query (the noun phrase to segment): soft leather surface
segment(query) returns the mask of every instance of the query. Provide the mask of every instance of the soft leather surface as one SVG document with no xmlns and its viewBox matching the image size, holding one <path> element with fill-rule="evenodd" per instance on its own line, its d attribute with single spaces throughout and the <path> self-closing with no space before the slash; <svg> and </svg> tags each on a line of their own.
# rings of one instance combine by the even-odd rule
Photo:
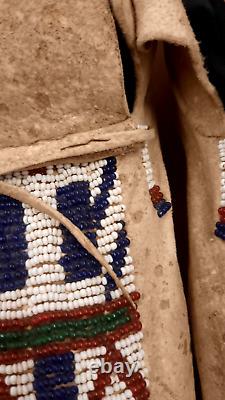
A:
<svg viewBox="0 0 225 400">
<path fill-rule="evenodd" d="M 114 24 L 108 1 L 104 0 L 62 0 L 58 1 L 46 0 L 31 1 L 23 0 L 19 1 L 11 0 L 7 1 L 0 0 L 0 7 L 0 124 L 0 148 L 17 147 L 36 143 L 42 140 L 63 138 L 68 134 L 95 129 L 125 120 L 128 113 L 123 87 L 121 63 Z"/>
</svg>

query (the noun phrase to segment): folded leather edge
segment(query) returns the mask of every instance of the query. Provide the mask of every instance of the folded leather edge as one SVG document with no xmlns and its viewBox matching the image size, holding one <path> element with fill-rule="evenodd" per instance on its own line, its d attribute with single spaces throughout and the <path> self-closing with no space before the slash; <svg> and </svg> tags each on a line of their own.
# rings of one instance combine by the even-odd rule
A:
<svg viewBox="0 0 225 400">
<path fill-rule="evenodd" d="M 131 130 L 107 132 L 101 130 L 84 132 L 79 134 L 70 135 L 63 139 L 40 142 L 33 145 L 27 146 L 5 148 L 1 150 L 0 165 L 0 175 L 6 174 L 17 170 L 37 167 L 41 165 L 56 161 L 74 158 L 84 162 L 88 159 L 96 159 L 96 155 L 100 156 L 102 152 L 104 155 L 119 154 L 125 151 L 126 147 L 128 149 L 145 142 L 149 135 L 150 130 L 136 129 L 129 129 Z"/>
</svg>

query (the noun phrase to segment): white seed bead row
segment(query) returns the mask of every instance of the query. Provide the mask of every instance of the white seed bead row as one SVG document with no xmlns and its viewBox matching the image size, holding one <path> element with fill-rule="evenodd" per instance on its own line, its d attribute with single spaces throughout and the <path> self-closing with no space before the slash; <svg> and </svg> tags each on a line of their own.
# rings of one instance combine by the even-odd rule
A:
<svg viewBox="0 0 225 400">
<path fill-rule="evenodd" d="M 0 365 L 0 374 L 6 375 L 17 374 L 22 374 L 33 369 L 34 367 L 34 361 L 31 359 L 29 359 L 29 360 L 7 365 Z"/>
<path fill-rule="evenodd" d="M 225 140 L 220 140 L 218 145 L 219 151 L 220 162 L 221 178 L 221 198 L 220 203 L 221 207 L 225 207 Z"/>
<path fill-rule="evenodd" d="M 38 276 L 43 275 L 49 273 L 58 273 L 62 272 L 62 266 L 58 264 L 44 264 L 41 266 L 32 268 L 32 269 L 29 274 L 31 278 L 33 276 Z"/>
<path fill-rule="evenodd" d="M 13 385 L 23 385 L 29 383 L 33 383 L 34 381 L 34 377 L 32 373 L 24 373 L 26 374 L 17 375 L 15 374 L 9 375 L 5 377 L 5 381 L 6 385 L 10 386 Z"/>
<path fill-rule="evenodd" d="M 68 293 L 58 293 L 52 292 L 44 293 L 40 293 L 33 295 L 28 298 L 22 298 L 15 300 L 17 301 L 8 300 L 2 303 L 1 307 L 2 311 L 11 310 L 17 310 L 17 309 L 25 306 L 29 306 L 32 308 L 34 305 L 49 302 L 68 302 L 76 300 L 87 297 L 94 296 L 104 293 L 104 285 L 96 285 L 98 286 L 93 286 L 86 288 L 88 289 L 83 289 Z"/>
<path fill-rule="evenodd" d="M 33 384 L 31 383 L 30 383 L 23 385 L 11 386 L 10 389 L 10 395 L 14 397 L 17 397 L 23 395 L 29 395 L 34 391 Z"/>
<path fill-rule="evenodd" d="M 148 185 L 148 188 L 151 189 L 155 184 L 155 182 L 153 178 L 153 171 L 149 153 L 147 144 L 145 144 L 145 146 L 142 150 L 142 163 L 144 167 L 146 172 L 146 176 Z"/>
<path fill-rule="evenodd" d="M 27 279 L 26 283 L 27 287 L 30 286 L 36 286 L 44 284 L 48 284 L 56 282 L 64 282 L 65 278 L 65 274 L 63 271 L 60 273 L 52 273 L 35 276 L 31 276 L 31 277 Z"/>
<path fill-rule="evenodd" d="M 67 311 L 76 309 L 81 307 L 94 305 L 101 304 L 105 303 L 105 294 L 99 294 L 99 295 L 82 298 L 77 299 L 79 300 L 67 301 L 60 301 L 46 302 L 23 309 L 13 311 L 9 310 L 0 312 L 0 320 L 4 320 L 19 319 L 33 316 L 44 312 L 53 311 Z M 120 293 L 117 297 L 121 296 L 121 291 Z"/>
<path fill-rule="evenodd" d="M 23 309 L 13 311 L 9 310 L 0 312 L 0 319 L 3 320 L 19 319 L 24 318 L 31 317 L 38 314 L 45 312 L 52 311 L 70 311 L 80 307 L 91 306 L 98 304 L 102 304 L 105 303 L 105 294 L 99 294 L 99 295 L 82 298 L 77 299 L 79 300 L 67 301 L 58 301 L 46 302 Z M 117 297 L 117 298 L 121 296 L 121 292 Z"/>
<path fill-rule="evenodd" d="M 74 352 L 75 365 L 77 370 L 77 371 L 81 371 L 86 368 L 86 363 L 82 368 L 82 365 L 80 364 L 82 361 L 90 359 L 88 365 L 90 366 L 93 361 L 93 358 L 105 355 L 107 351 L 105 346 L 101 346 L 93 348 L 92 348 L 79 352 Z M 78 367 L 79 364 L 79 369 Z"/>
<path fill-rule="evenodd" d="M 126 215 L 122 212 L 120 213 L 116 213 L 110 216 L 105 218 L 100 221 L 102 227 L 104 228 L 122 220 L 124 220 L 125 216 Z"/>
<path fill-rule="evenodd" d="M 39 239 L 43 239 L 47 237 L 51 237 L 52 236 L 57 238 L 58 239 L 62 237 L 61 229 L 53 227 L 54 228 L 50 227 L 51 228 L 42 229 L 38 229 L 29 233 L 30 234 L 26 234 L 26 239 L 28 242 L 28 244 L 29 246 L 29 242 L 34 241 Z"/>
<path fill-rule="evenodd" d="M 96 231 L 97 236 L 100 238 L 104 237 L 113 233 L 113 232 L 117 232 L 121 230 L 123 227 L 123 226 L 120 222 L 118 223 L 114 223 L 110 225 L 107 225 L 104 229 L 100 229 Z"/>
<path fill-rule="evenodd" d="M 135 343 L 139 343 L 142 339 L 143 341 L 143 331 L 142 333 L 141 331 L 134 334 L 129 335 L 127 338 L 119 340 L 115 344 L 116 349 L 119 350 L 131 345 Z"/>
<path fill-rule="evenodd" d="M 100 238 L 101 239 L 97 239 L 97 243 L 99 247 L 104 246 L 107 244 L 114 242 L 118 237 L 118 233 L 115 231 L 114 231 L 110 234 L 105 236 Z"/>
<path fill-rule="evenodd" d="M 93 278 L 88 278 L 84 280 L 76 282 L 69 283 L 63 284 L 55 284 L 51 285 L 51 284 L 25 288 L 20 290 L 18 289 L 14 291 L 8 291 L 4 293 L 0 294 L 0 301 L 14 300 L 23 299 L 22 301 L 25 301 L 25 299 L 29 299 L 30 296 L 41 294 L 52 293 L 64 293 L 68 296 L 69 293 L 89 287 L 99 285 L 102 283 L 102 276 L 98 276 Z"/>
</svg>

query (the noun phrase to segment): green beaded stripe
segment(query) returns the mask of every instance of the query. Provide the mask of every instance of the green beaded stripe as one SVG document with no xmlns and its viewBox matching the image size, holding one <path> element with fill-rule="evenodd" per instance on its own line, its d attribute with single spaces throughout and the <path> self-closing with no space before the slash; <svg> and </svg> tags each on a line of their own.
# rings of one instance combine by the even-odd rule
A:
<svg viewBox="0 0 225 400">
<path fill-rule="evenodd" d="M 99 316 L 81 320 L 69 320 L 61 322 L 54 322 L 39 327 L 24 331 L 16 332 L 8 332 L 0 333 L 0 350 L 5 350 L 22 349 L 45 345 L 52 342 L 60 342 L 69 339 L 92 338 L 99 334 L 103 334 L 114 331 L 118 327 L 122 326 L 131 320 L 130 316 L 128 314 L 128 308 L 126 307 L 114 312 Z"/>
</svg>

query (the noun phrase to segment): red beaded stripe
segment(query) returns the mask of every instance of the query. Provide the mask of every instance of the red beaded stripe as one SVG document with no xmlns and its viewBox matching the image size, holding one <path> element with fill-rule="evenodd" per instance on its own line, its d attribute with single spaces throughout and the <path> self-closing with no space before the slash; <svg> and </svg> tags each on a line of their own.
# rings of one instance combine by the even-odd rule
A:
<svg viewBox="0 0 225 400">
<path fill-rule="evenodd" d="M 35 360 L 41 357 L 50 356 L 55 354 L 59 354 L 63 352 L 70 351 L 81 351 L 86 350 L 89 348 L 107 345 L 111 342 L 112 344 L 124 337 L 132 333 L 136 333 L 142 329 L 142 323 L 138 320 L 139 316 L 139 313 L 135 312 L 131 314 L 132 322 L 128 323 L 124 326 L 116 329 L 112 332 L 108 334 L 103 335 L 99 335 L 92 339 L 88 339 L 70 340 L 63 342 L 58 343 L 58 342 L 43 346 L 38 347 L 33 349 L 6 351 L 0 353 L 0 364 L 11 364 L 28 360 L 29 359 L 33 359 Z"/>
<path fill-rule="evenodd" d="M 103 304 L 85 307 L 69 311 L 45 312 L 35 316 L 22 319 L 12 320 L 0 320 L 0 331 L 9 331 L 14 329 L 21 330 L 30 326 L 34 327 L 59 320 L 63 320 L 73 318 L 79 319 L 84 317 L 88 317 L 116 310 L 130 304 L 124 296 L 116 300 Z M 133 301 L 137 301 L 141 298 L 139 292 L 134 292 L 130 294 Z"/>
</svg>

